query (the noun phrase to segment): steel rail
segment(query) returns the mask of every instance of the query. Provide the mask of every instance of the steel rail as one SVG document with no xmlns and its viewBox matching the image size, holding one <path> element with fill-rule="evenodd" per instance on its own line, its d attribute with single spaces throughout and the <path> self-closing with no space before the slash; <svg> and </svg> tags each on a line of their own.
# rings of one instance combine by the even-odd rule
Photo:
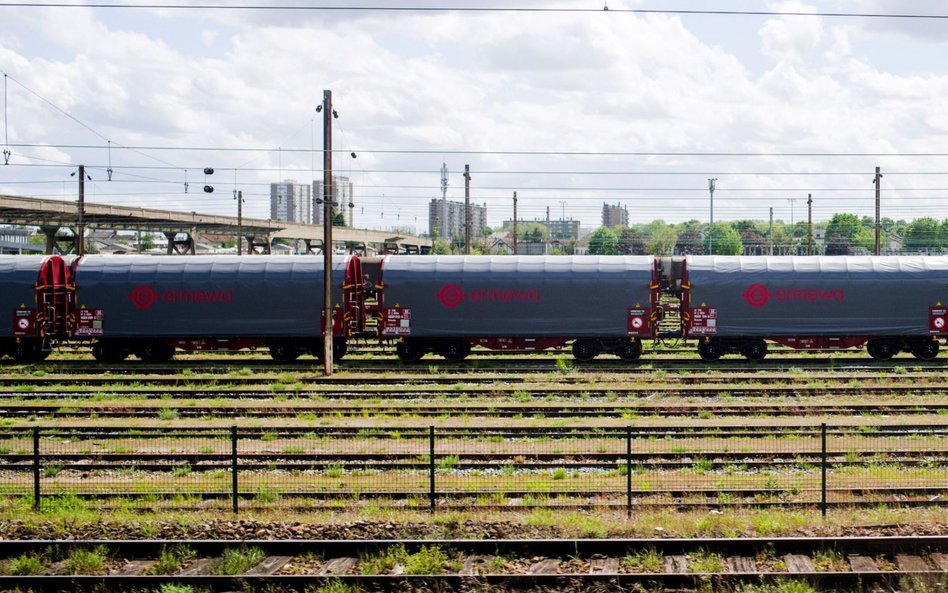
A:
<svg viewBox="0 0 948 593">
<path fill-rule="evenodd" d="M 450 540 L 84 540 L 80 541 L 42 540 L 0 541 L 0 556 L 11 558 L 25 554 L 39 554 L 53 546 L 90 549 L 102 546 L 120 552 L 123 558 L 148 562 L 170 547 L 183 544 L 208 561 L 207 567 L 228 548 L 261 548 L 268 560 L 240 575 L 213 575 L 211 567 L 198 574 L 147 575 L 143 574 L 0 576 L 0 588 L 40 591 L 104 588 L 108 590 L 155 587 L 165 583 L 187 584 L 219 591 L 248 587 L 282 587 L 296 591 L 334 581 L 367 587 L 388 587 L 399 584 L 417 588 L 482 584 L 514 586 L 572 586 L 599 583 L 627 586 L 637 584 L 662 587 L 695 587 L 704 583 L 724 584 L 789 578 L 808 581 L 821 587 L 864 586 L 870 583 L 897 583 L 901 577 L 933 582 L 945 578 L 948 538 L 941 536 L 901 537 L 677 539 Z M 398 574 L 362 575 L 353 570 L 360 560 L 396 547 L 403 546 L 407 554 L 417 553 L 424 547 L 446 550 L 465 560 L 463 570 L 447 574 Z M 329 560 L 351 558 L 350 569 L 340 574 L 276 574 L 280 566 L 304 554 Z M 665 570 L 659 572 L 635 572 L 621 565 L 621 558 L 641 550 L 653 550 L 662 555 Z M 689 573 L 688 555 L 709 550 L 728 560 L 729 569 Z M 851 570 L 819 571 L 810 558 L 819 552 L 831 549 L 850 562 Z M 520 559 L 523 570 L 490 573 L 483 559 L 497 556 Z M 787 571 L 756 571 L 753 557 L 761 552 L 787 561 Z M 882 570 L 873 563 L 867 567 L 865 560 L 882 557 L 892 562 L 896 570 Z M 611 566 L 604 562 L 605 570 L 594 571 L 594 558 L 614 559 Z M 864 559 L 860 564 L 852 559 L 857 556 Z"/>
<path fill-rule="evenodd" d="M 715 397 L 725 393 L 735 397 L 865 396 L 943 395 L 948 392 L 948 383 L 943 382 L 924 385 L 903 385 L 773 386 L 722 385 L 718 386 L 661 386 L 654 383 L 647 385 L 636 386 L 624 385 L 607 385 L 600 387 L 577 385 L 572 388 L 563 387 L 539 389 L 534 392 L 537 397 L 600 397 L 605 398 L 628 397 Z M 313 396 L 363 400 L 369 397 L 387 397 L 393 399 L 421 399 L 481 396 L 496 396 L 500 393 L 522 391 L 516 388 L 492 385 L 478 385 L 455 389 L 449 386 L 435 390 L 419 385 L 372 390 L 368 387 L 327 387 L 316 389 L 287 389 L 276 391 L 267 389 L 199 388 L 175 386 L 173 391 L 135 387 L 120 391 L 125 395 L 150 399 L 168 398 L 181 399 L 214 399 L 224 397 L 252 399 L 271 399 L 278 395 L 303 398 Z M 12 391 L 0 392 L 0 399 L 52 398 L 65 399 L 103 396 L 102 389 L 88 389 Z"/>
<path fill-rule="evenodd" d="M 624 418 L 631 414 L 668 417 L 685 417 L 705 415 L 716 417 L 742 417 L 765 414 L 769 417 L 802 417 L 840 415 L 852 416 L 885 415 L 889 416 L 948 415 L 948 400 L 941 403 L 923 403 L 847 404 L 823 403 L 801 404 L 797 402 L 782 404 L 627 404 L 605 401 L 601 403 L 501 404 L 485 401 L 451 405 L 435 404 L 389 404 L 367 403 L 358 406 L 328 402 L 324 404 L 273 403 L 248 405 L 236 402 L 232 405 L 143 405 L 122 401 L 117 395 L 115 403 L 63 401 L 58 403 L 14 404 L 0 401 L 0 415 L 11 418 L 34 417 L 80 418 L 93 416 L 103 418 L 151 418 L 165 410 L 173 410 L 179 418 L 225 418 L 248 417 L 281 418 L 294 417 L 304 414 L 331 414 L 335 417 L 395 416 L 438 417 L 449 414 L 455 417 L 486 416 L 493 418 L 512 418 L 528 415 L 549 418 Z"/>
</svg>

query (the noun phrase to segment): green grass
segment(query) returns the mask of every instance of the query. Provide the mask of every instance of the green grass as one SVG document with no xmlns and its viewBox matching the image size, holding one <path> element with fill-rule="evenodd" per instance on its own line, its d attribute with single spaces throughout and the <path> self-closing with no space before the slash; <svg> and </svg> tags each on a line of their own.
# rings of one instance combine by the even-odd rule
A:
<svg viewBox="0 0 948 593">
<path fill-rule="evenodd" d="M 195 551 L 188 546 L 184 545 L 176 545 L 169 547 L 162 547 L 159 557 L 155 564 L 149 569 L 149 574 L 158 575 L 164 575 L 173 574 L 180 571 L 184 566 L 194 560 L 196 556 Z"/>
<path fill-rule="evenodd" d="M 236 575 L 241 574 L 263 561 L 266 556 L 265 552 L 261 548 L 253 546 L 254 547 L 229 548 L 225 549 L 223 553 L 219 564 L 214 567 L 212 573 L 218 575 Z"/>
<path fill-rule="evenodd" d="M 417 553 L 409 555 L 405 560 L 405 572 L 409 575 L 438 575 L 443 573 L 448 562 L 448 555 L 438 546 L 435 545 L 431 546 L 423 546 Z"/>
<path fill-rule="evenodd" d="M 63 568 L 64 574 L 77 575 L 100 575 L 105 574 L 108 557 L 108 549 L 104 546 L 98 546 L 93 549 L 89 550 L 82 548 L 78 548 L 71 550 L 64 562 Z"/>
<path fill-rule="evenodd" d="M 737 593 L 817 593 L 817 591 L 812 585 L 805 581 L 797 580 L 782 580 L 770 583 L 761 583 L 757 584 L 749 583 L 743 583 L 737 588 Z"/>
<path fill-rule="evenodd" d="M 389 574 L 397 564 L 403 564 L 408 555 L 403 545 L 399 544 L 391 547 L 379 554 L 362 559 L 361 566 L 362 575 L 380 575 Z"/>
<path fill-rule="evenodd" d="M 174 583 L 163 583 L 158 590 L 159 593 L 196 593 L 193 587 L 189 585 L 178 584 Z"/>
<path fill-rule="evenodd" d="M 724 559 L 721 555 L 702 549 L 688 556 L 688 571 L 691 573 L 720 573 L 726 571 L 726 563 Z"/>
<path fill-rule="evenodd" d="M 664 556 L 653 547 L 648 547 L 626 556 L 623 562 L 627 569 L 633 572 L 660 573 L 664 571 Z"/>
<path fill-rule="evenodd" d="M 41 558 L 24 554 L 0 565 L 0 574 L 15 576 L 24 576 L 37 575 L 45 570 L 45 563 Z"/>
<path fill-rule="evenodd" d="M 356 585 L 349 584 L 337 579 L 331 580 L 320 586 L 311 586 L 304 589 L 304 593 L 361 593 L 362 589 Z"/>
</svg>

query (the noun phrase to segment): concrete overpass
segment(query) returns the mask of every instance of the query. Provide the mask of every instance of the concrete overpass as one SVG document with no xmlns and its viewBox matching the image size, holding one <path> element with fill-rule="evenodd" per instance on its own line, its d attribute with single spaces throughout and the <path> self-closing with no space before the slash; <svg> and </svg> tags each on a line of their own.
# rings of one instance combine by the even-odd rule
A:
<svg viewBox="0 0 948 593">
<path fill-rule="evenodd" d="M 307 252 L 322 252 L 323 227 L 289 222 L 182 212 L 135 207 L 100 204 L 85 202 L 80 223 L 78 202 L 7 195 L 0 194 L 0 223 L 40 227 L 47 239 L 46 253 L 67 253 L 76 251 L 76 230 L 81 226 L 88 228 L 161 232 L 168 238 L 168 253 L 194 253 L 195 235 L 204 233 L 242 236 L 249 253 L 269 253 L 272 240 L 276 238 L 303 241 Z M 426 252 L 431 246 L 431 239 L 412 236 L 394 236 L 391 232 L 343 227 L 333 227 L 333 246 L 356 252 L 400 252 L 415 253 Z M 69 234 L 61 233 L 62 229 L 71 230 Z"/>
</svg>

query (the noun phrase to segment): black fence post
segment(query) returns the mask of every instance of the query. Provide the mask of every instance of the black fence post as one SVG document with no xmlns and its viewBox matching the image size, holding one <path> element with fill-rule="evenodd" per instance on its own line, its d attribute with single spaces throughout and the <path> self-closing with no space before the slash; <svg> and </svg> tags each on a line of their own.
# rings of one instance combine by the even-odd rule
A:
<svg viewBox="0 0 948 593">
<path fill-rule="evenodd" d="M 827 460 L 828 456 L 827 451 L 827 427 L 826 423 L 822 423 L 821 426 L 821 512 L 823 517 L 825 517 L 827 513 Z"/>
<path fill-rule="evenodd" d="M 627 477 L 626 481 L 627 499 L 627 518 L 631 518 L 632 514 L 632 471 L 631 467 L 632 459 L 632 444 L 631 427 L 627 427 L 626 432 L 626 463 Z"/>
<path fill-rule="evenodd" d="M 231 430 L 231 458 L 232 480 L 232 510 L 234 514 L 238 514 L 238 496 L 239 492 L 238 487 L 238 444 L 237 427 L 232 425 Z"/>
<path fill-rule="evenodd" d="M 32 435 L 33 439 L 33 492 L 34 498 L 33 509 L 39 511 L 41 504 L 40 475 L 40 434 L 39 427 L 33 427 Z"/>
<path fill-rule="evenodd" d="M 429 426 L 429 487 L 430 510 L 432 513 L 435 511 L 436 501 L 435 476 L 435 430 L 434 426 Z"/>
</svg>

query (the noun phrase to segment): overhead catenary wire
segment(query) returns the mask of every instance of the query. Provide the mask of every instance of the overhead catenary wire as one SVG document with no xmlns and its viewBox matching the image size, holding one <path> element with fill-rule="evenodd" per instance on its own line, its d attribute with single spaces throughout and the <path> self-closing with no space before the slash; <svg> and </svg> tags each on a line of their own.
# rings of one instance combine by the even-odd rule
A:
<svg viewBox="0 0 948 593">
<path fill-rule="evenodd" d="M 117 9 L 152 9 L 202 11 L 279 11 L 302 12 L 395 12 L 439 13 L 443 12 L 476 13 L 579 14 L 583 13 L 648 15 L 653 14 L 682 16 L 695 15 L 718 16 L 783 17 L 867 18 L 878 19 L 948 20 L 948 14 L 937 14 L 877 12 L 749 10 L 629 8 L 591 8 L 500 6 L 427 6 L 384 4 L 369 6 L 329 5 L 321 6 L 276 4 L 222 4 L 142 3 L 128 3 L 22 2 L 0 2 L 0 8 L 76 8 Z"/>
<path fill-rule="evenodd" d="M 41 101 L 99 138 L 107 142 L 110 155 L 112 141 L 96 130 L 29 87 L 25 84 L 8 75 L 6 72 L 1 71 L 4 75 L 5 85 L 7 79 L 13 82 Z M 156 161 L 168 166 L 175 167 L 172 163 L 145 153 L 143 149 L 138 149 L 126 146 L 116 143 L 116 146 L 136 153 L 142 156 Z M 50 146 L 48 145 L 30 145 L 35 147 L 40 146 Z M 101 149 L 101 145 L 97 148 Z"/>
<path fill-rule="evenodd" d="M 460 148 L 414 149 L 395 148 L 391 149 L 365 148 L 357 148 L 332 149 L 333 154 L 346 154 L 353 151 L 359 154 L 397 154 L 408 155 L 425 154 L 438 155 L 503 156 L 553 156 L 576 157 L 581 156 L 604 157 L 696 157 L 700 158 L 715 157 L 806 157 L 833 158 L 856 157 L 886 158 L 890 157 L 907 158 L 932 157 L 948 157 L 948 152 L 847 152 L 811 151 L 805 152 L 791 151 L 592 151 L 513 150 L 509 149 L 487 150 L 477 150 Z M 255 152 L 312 153 L 314 148 L 288 148 L 284 146 L 268 147 L 200 146 L 184 146 L 152 145 L 126 146 L 121 147 L 129 150 L 219 152 Z M 78 149 L 101 150 L 102 146 L 91 144 L 49 144 L 19 143 L 12 146 L 27 148 L 44 147 L 50 146 L 62 149 Z M 321 153 L 322 149 L 314 150 Z"/>
</svg>

